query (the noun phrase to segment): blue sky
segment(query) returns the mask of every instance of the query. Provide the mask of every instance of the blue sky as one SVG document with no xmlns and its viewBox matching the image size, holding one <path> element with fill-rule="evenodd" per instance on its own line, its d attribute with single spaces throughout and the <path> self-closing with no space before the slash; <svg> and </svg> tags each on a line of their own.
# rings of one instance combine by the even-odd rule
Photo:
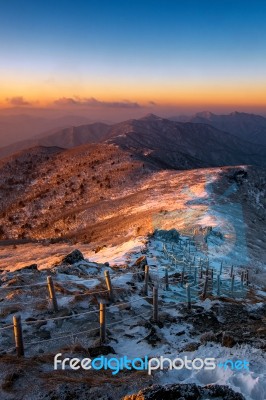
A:
<svg viewBox="0 0 266 400">
<path fill-rule="evenodd" d="M 236 104 L 245 96 L 250 103 L 254 102 L 263 105 L 263 91 L 266 87 L 265 73 L 266 69 L 266 1 L 243 1 L 221 0 L 214 1 L 177 0 L 71 1 L 16 1 L 0 1 L 0 24 L 1 48 L 0 83 L 4 94 L 2 99 L 20 96 L 38 101 L 51 100 L 62 97 L 99 98 L 103 100 L 118 100 L 125 99 L 142 102 L 153 101 L 172 104 L 189 103 L 197 103 L 202 97 L 206 105 L 213 99 L 214 104 L 230 103 L 234 91 L 239 93 L 235 100 Z"/>
</svg>

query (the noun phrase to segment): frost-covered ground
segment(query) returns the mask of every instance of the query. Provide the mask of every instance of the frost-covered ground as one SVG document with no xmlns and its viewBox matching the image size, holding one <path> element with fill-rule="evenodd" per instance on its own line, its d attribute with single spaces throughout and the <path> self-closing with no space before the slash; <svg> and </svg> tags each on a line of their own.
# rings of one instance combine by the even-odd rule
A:
<svg viewBox="0 0 266 400">
<path fill-rule="evenodd" d="M 158 383 L 171 383 L 224 384 L 243 394 L 247 400 L 264 400 L 266 396 L 266 360 L 265 353 L 266 337 L 265 314 L 266 292 L 264 255 L 258 251 L 257 258 L 250 250 L 243 206 L 235 194 L 241 189 L 235 182 L 220 190 L 220 195 L 212 189 L 218 177 L 205 171 L 196 173 L 202 178 L 183 186 L 182 193 L 174 191 L 181 177 L 177 172 L 168 183 L 171 190 L 166 191 L 162 201 L 162 210 L 153 213 L 152 224 L 155 234 L 126 240 L 121 244 L 103 247 L 95 252 L 91 246 L 81 244 L 69 245 L 64 243 L 51 245 L 29 244 L 1 249 L 1 266 L 4 270 L 1 275 L 0 301 L 1 313 L 1 348 L 3 356 L 0 369 L 4 382 L 8 373 L 16 369 L 18 377 L 10 385 L 9 391 L 2 389 L 1 398 L 10 399 L 22 392 L 25 399 L 39 398 L 47 392 L 46 384 L 55 391 L 56 382 L 49 374 L 53 367 L 52 358 L 41 362 L 33 370 L 21 373 L 21 367 L 7 357 L 15 357 L 13 333 L 11 325 L 13 315 L 19 313 L 22 319 L 26 358 L 60 352 L 85 357 L 87 347 L 94 347 L 99 337 L 98 301 L 106 301 L 107 307 L 108 345 L 112 346 L 117 356 L 140 357 L 155 357 L 164 356 L 172 359 L 177 357 L 215 357 L 218 362 L 241 359 L 249 361 L 249 370 L 234 371 L 218 367 L 212 371 L 183 369 L 179 371 L 167 370 L 153 373 L 152 381 Z M 115 378 L 112 389 L 106 382 L 98 386 L 99 394 L 110 390 L 120 396 L 139 390 L 149 382 L 136 377 L 122 389 L 115 386 Z M 47 297 L 46 280 L 47 273 L 51 273 L 56 287 L 59 309 L 58 313 L 53 313 Z M 153 183 L 154 192 L 147 203 L 136 205 L 127 212 L 136 213 L 150 208 L 161 199 L 160 194 L 156 197 L 156 184 L 161 184 L 169 174 L 160 173 L 160 180 Z M 152 285 L 159 285 L 159 324 L 152 323 Z M 69 265 L 62 264 L 62 257 L 77 247 L 86 258 Z M 147 299 L 143 293 L 143 261 L 150 266 L 151 280 Z M 109 270 L 114 288 L 114 303 L 109 303 L 103 272 Z M 187 294 L 185 285 L 188 281 L 191 285 L 192 311 L 187 311 Z M 206 275 L 208 269 L 209 284 L 205 301 L 201 298 Z M 24 266 L 37 262 L 40 271 L 19 270 Z M 173 228 L 181 233 L 181 241 L 167 231 Z M 241 279 L 241 273 L 249 270 L 248 285 Z M 169 274 L 169 291 L 165 286 L 165 269 Z M 218 274 L 221 280 L 220 295 L 218 291 Z M 223 338 L 223 331 L 230 338 L 228 343 Z M 231 277 L 232 265 L 234 277 L 233 287 Z M 141 257 L 147 257 L 141 262 L 136 262 Z M 73 376 L 67 375 L 65 382 Z M 77 345 L 82 346 L 78 353 Z M 36 379 L 30 381 L 30 375 Z"/>
</svg>

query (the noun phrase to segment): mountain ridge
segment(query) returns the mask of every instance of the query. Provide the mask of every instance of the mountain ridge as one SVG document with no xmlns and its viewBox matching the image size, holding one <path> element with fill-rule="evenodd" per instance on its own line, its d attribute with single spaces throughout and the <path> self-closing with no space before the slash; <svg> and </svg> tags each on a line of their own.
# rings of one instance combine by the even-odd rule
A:
<svg viewBox="0 0 266 400">
<path fill-rule="evenodd" d="M 211 125 L 216 128 L 225 131 L 234 135 L 244 140 L 254 143 L 262 145 L 266 145 L 266 118 L 260 115 L 235 111 L 231 113 L 227 114 L 215 114 L 209 111 L 202 111 L 190 116 L 171 117 L 170 120 L 178 121 L 182 122 L 203 123 Z"/>
<path fill-rule="evenodd" d="M 29 147 L 40 146 L 66 148 L 73 148 L 80 145 L 91 143 L 112 143 L 135 153 L 140 157 L 146 159 L 153 163 L 162 165 L 166 168 L 183 169 L 231 165 L 248 164 L 262 166 L 266 164 L 266 146 L 258 146 L 226 131 L 217 128 L 205 122 L 182 122 L 160 117 L 154 114 L 149 114 L 139 119 L 132 119 L 111 125 L 96 123 L 70 127 L 55 132 L 50 135 L 29 141 L 19 143 L 11 149 L 16 151 Z M 5 156 L 6 148 L 1 148 L 0 155 Z M 203 115 L 213 118 L 213 114 L 203 112 Z"/>
</svg>

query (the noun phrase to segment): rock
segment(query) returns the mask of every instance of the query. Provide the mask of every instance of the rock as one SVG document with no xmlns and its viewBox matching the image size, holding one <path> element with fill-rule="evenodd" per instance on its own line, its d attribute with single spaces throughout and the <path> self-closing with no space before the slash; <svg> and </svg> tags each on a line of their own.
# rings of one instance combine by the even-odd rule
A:
<svg viewBox="0 0 266 400">
<path fill-rule="evenodd" d="M 5 375 L 1 383 L 1 386 L 2 390 L 7 391 L 9 392 L 13 387 L 13 386 L 18 379 L 24 375 L 24 371 L 22 369 L 18 369 L 17 371 L 10 372 Z"/>
<path fill-rule="evenodd" d="M 232 347 L 236 344 L 236 343 L 233 336 L 229 333 L 231 332 L 224 332 L 222 338 L 222 346 L 231 348 Z"/>
<path fill-rule="evenodd" d="M 24 270 L 37 270 L 38 272 L 38 268 L 37 264 L 31 264 L 27 266 L 25 266 L 19 269 L 19 271 Z"/>
<path fill-rule="evenodd" d="M 257 329 L 257 332 L 259 336 L 266 337 L 266 327 L 261 327 Z"/>
<path fill-rule="evenodd" d="M 179 240 L 180 235 L 178 231 L 177 230 L 173 228 L 174 229 L 166 230 L 161 230 L 157 229 L 154 231 L 154 235 L 155 239 L 157 237 L 161 239 L 166 239 L 164 240 L 178 242 Z"/>
<path fill-rule="evenodd" d="M 209 342 L 216 342 L 217 340 L 216 336 L 215 335 L 212 331 L 208 331 L 210 332 L 206 332 L 201 335 L 200 340 L 202 344 L 205 344 Z"/>
<path fill-rule="evenodd" d="M 76 249 L 70 253 L 62 259 L 62 262 L 65 263 L 69 264 L 73 264 L 80 261 L 84 260 L 84 257 L 82 253 L 77 249 Z"/>
<path fill-rule="evenodd" d="M 182 330 L 174 334 L 177 336 L 181 336 L 185 334 L 187 332 L 184 330 Z"/>
<path fill-rule="evenodd" d="M 93 357 L 97 357 L 101 355 L 116 354 L 115 350 L 111 346 L 107 345 L 98 345 L 100 346 L 93 347 L 89 347 L 88 350 L 90 356 Z"/>
<path fill-rule="evenodd" d="M 51 338 L 51 334 L 50 331 L 44 330 L 37 330 L 39 331 L 35 333 L 42 339 L 49 339 Z"/>
<path fill-rule="evenodd" d="M 146 340 L 148 344 L 152 345 L 151 346 L 155 347 L 158 342 L 161 342 L 161 339 L 158 335 L 155 328 L 152 326 L 150 331 L 148 335 L 141 340 Z M 138 344 L 140 342 L 139 340 Z"/>
<path fill-rule="evenodd" d="M 186 344 L 183 348 L 182 351 L 187 352 L 193 352 L 197 350 L 200 346 L 200 343 L 194 342 Z"/>
<path fill-rule="evenodd" d="M 69 308 L 65 307 L 60 309 L 59 309 L 56 314 L 56 317 L 67 317 L 72 315 L 73 313 L 73 311 Z"/>
<path fill-rule="evenodd" d="M 161 400 L 165 399 L 170 400 L 179 399 L 182 397 L 187 400 L 187 399 L 192 400 L 196 400 L 200 398 L 200 394 L 199 390 L 195 384 L 184 384 L 182 385 L 176 384 L 172 385 L 167 385 L 163 386 L 155 385 L 152 386 L 139 391 L 137 394 L 130 395 L 123 398 L 123 400 Z"/>
<path fill-rule="evenodd" d="M 201 400 L 212 399 L 214 400 L 218 398 L 220 399 L 233 400 L 245 400 L 245 398 L 239 393 L 234 392 L 234 391 L 226 386 L 214 385 L 207 386 L 203 387 L 198 386 L 195 384 L 170 384 L 164 386 L 154 385 L 141 390 L 136 394 L 127 395 L 121 399 L 124 400 L 175 400 L 179 399 L 188 400 Z"/>
</svg>

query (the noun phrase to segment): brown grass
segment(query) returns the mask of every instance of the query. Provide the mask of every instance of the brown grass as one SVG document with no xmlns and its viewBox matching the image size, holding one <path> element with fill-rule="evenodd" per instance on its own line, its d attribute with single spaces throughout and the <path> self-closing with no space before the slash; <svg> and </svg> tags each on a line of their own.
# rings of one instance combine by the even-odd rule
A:
<svg viewBox="0 0 266 400">
<path fill-rule="evenodd" d="M 19 305 L 13 305 L 15 306 L 9 305 L 11 306 L 6 306 L 2 308 L 1 307 L 0 317 L 3 318 L 4 318 L 13 313 L 15 313 L 23 310 L 23 307 Z"/>
<path fill-rule="evenodd" d="M 73 371 L 62 370 L 58 370 L 41 374 L 41 378 L 45 381 L 47 386 L 53 386 L 62 383 L 83 384 L 87 384 L 91 386 L 98 387 L 105 384 L 111 384 L 116 386 L 120 386 L 122 384 L 129 384 L 134 382 L 134 384 L 144 382 L 150 379 L 146 371 L 121 371 L 116 375 L 112 375 L 112 371 L 104 371 L 106 370 L 98 371 L 84 371 L 76 373 L 77 371 L 73 374 Z"/>
<path fill-rule="evenodd" d="M 6 299 L 10 300 L 14 300 L 16 296 L 22 295 L 23 294 L 23 290 L 21 289 L 15 289 L 11 292 L 12 291 L 8 291 L 6 295 Z"/>
<path fill-rule="evenodd" d="M 18 379 L 24 375 L 24 374 L 23 370 L 19 369 L 7 374 L 3 379 L 1 386 L 1 388 L 5 391 L 11 391 L 13 387 L 13 385 Z"/>
<path fill-rule="evenodd" d="M 261 297 L 256 294 L 254 289 L 253 288 L 249 288 L 247 295 L 247 299 L 253 304 L 259 303 L 260 302 L 265 301 L 265 298 L 263 297 Z"/>
<path fill-rule="evenodd" d="M 47 311 L 49 305 L 49 301 L 45 299 L 42 301 L 37 301 L 35 305 L 34 305 L 36 310 L 39 311 Z"/>
<path fill-rule="evenodd" d="M 56 291 L 62 293 L 62 294 L 66 294 L 70 295 L 73 294 L 73 291 L 67 289 L 57 282 L 54 282 L 54 286 Z"/>
</svg>

